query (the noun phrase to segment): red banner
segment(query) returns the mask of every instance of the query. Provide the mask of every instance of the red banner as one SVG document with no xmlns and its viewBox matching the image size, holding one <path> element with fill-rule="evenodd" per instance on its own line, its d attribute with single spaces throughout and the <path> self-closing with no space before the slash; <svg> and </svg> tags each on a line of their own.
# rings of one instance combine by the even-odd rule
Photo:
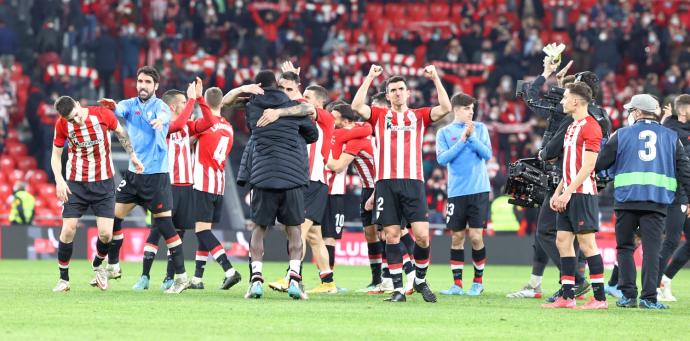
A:
<svg viewBox="0 0 690 341">
<path fill-rule="evenodd" d="M 124 237 L 122 246 L 120 252 L 120 261 L 142 261 L 143 257 L 143 247 L 150 230 L 147 228 L 124 228 L 122 229 Z M 98 232 L 96 227 L 89 227 L 87 234 L 87 258 L 92 260 L 96 253 L 96 243 L 98 236 Z"/>
<path fill-rule="evenodd" d="M 605 237 L 598 236 L 596 242 L 602 256 L 604 264 L 606 268 L 612 268 L 617 260 L 616 242 L 615 238 Z M 638 247 L 634 254 L 634 258 L 636 267 L 640 269 L 642 265 L 642 247 Z"/>
<path fill-rule="evenodd" d="M 369 265 L 367 243 L 364 237 L 364 232 L 357 233 L 351 232 L 343 232 L 341 240 L 336 240 L 335 257 L 335 263 L 339 265 Z"/>
</svg>

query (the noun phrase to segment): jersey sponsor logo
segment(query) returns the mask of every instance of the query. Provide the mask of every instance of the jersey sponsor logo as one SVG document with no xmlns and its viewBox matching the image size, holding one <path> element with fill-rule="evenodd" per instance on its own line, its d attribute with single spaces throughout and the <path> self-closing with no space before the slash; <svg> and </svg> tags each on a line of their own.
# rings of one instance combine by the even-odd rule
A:
<svg viewBox="0 0 690 341">
<path fill-rule="evenodd" d="M 79 142 L 76 138 L 71 142 L 75 145 L 81 148 L 85 148 L 90 147 L 103 143 L 103 139 L 99 139 L 91 141 Z"/>
</svg>

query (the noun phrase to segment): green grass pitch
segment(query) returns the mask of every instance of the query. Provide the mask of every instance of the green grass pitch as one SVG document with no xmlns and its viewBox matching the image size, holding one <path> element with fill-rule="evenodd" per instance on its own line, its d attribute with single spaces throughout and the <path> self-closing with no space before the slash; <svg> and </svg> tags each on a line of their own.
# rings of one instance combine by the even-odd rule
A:
<svg viewBox="0 0 690 341">
<path fill-rule="evenodd" d="M 446 297 L 439 295 L 439 303 L 433 304 L 425 303 L 418 294 L 409 297 L 407 303 L 395 304 L 383 302 L 384 296 L 360 294 L 353 292 L 369 282 L 368 267 L 336 267 L 336 280 L 339 286 L 351 289 L 348 293 L 332 295 L 312 295 L 308 301 L 294 301 L 285 294 L 272 291 L 266 287 L 266 295 L 260 300 L 246 300 L 242 297 L 247 286 L 247 265 L 236 263 L 244 278 L 240 284 L 229 291 L 218 290 L 223 273 L 217 265 L 209 262 L 205 276 L 206 291 L 185 291 L 180 295 L 165 295 L 158 289 L 164 269 L 163 261 L 156 261 L 152 271 L 152 288 L 144 292 L 133 292 L 131 288 L 141 272 L 141 263 L 123 263 L 123 279 L 112 281 L 108 291 L 102 292 L 87 285 L 92 275 L 86 260 L 71 262 L 71 292 L 58 294 L 50 292 L 58 278 L 57 263 L 50 261 L 5 261 L 0 261 L 0 340 L 57 339 L 66 340 L 101 339 L 133 340 L 262 339 L 372 340 L 389 339 L 401 340 L 514 339 L 625 339 L 687 339 L 690 317 L 690 271 L 682 270 L 673 282 L 673 290 L 679 301 L 671 304 L 671 311 L 626 310 L 615 307 L 614 299 L 609 298 L 609 311 L 556 311 L 539 308 L 542 300 L 533 299 L 511 300 L 504 297 L 507 292 L 520 288 L 529 277 L 529 267 L 486 266 L 485 275 L 486 292 L 480 297 Z M 451 282 L 449 266 L 444 264 L 431 264 L 428 278 L 434 292 L 447 288 Z M 265 264 L 264 273 L 268 281 L 282 276 L 286 263 Z M 555 267 L 548 267 L 545 276 L 545 294 L 551 294 L 557 288 Z M 304 267 L 305 283 L 309 289 L 318 281 L 315 266 L 309 264 Z M 193 263 L 189 262 L 186 268 L 193 271 Z M 465 278 L 472 278 L 470 268 Z"/>
</svg>

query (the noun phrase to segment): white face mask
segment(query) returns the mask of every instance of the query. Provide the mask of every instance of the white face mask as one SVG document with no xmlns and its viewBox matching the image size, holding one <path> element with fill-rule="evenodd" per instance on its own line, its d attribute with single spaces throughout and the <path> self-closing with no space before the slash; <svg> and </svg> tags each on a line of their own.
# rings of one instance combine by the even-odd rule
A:
<svg viewBox="0 0 690 341">
<path fill-rule="evenodd" d="M 602 33 L 599 34 L 599 40 L 602 41 L 606 41 L 607 39 L 607 34 L 602 32 Z"/>
<path fill-rule="evenodd" d="M 670 21 L 672 25 L 679 25 L 680 22 L 679 21 L 678 17 L 672 17 Z"/>
</svg>

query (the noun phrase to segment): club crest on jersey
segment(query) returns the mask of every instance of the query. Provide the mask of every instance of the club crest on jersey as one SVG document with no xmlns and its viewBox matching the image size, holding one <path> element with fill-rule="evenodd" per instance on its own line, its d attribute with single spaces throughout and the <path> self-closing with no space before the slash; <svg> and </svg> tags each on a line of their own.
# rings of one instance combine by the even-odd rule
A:
<svg viewBox="0 0 690 341">
<path fill-rule="evenodd" d="M 153 113 L 151 111 L 147 111 L 149 112 L 146 112 L 146 118 L 150 120 L 152 117 Z"/>
</svg>

